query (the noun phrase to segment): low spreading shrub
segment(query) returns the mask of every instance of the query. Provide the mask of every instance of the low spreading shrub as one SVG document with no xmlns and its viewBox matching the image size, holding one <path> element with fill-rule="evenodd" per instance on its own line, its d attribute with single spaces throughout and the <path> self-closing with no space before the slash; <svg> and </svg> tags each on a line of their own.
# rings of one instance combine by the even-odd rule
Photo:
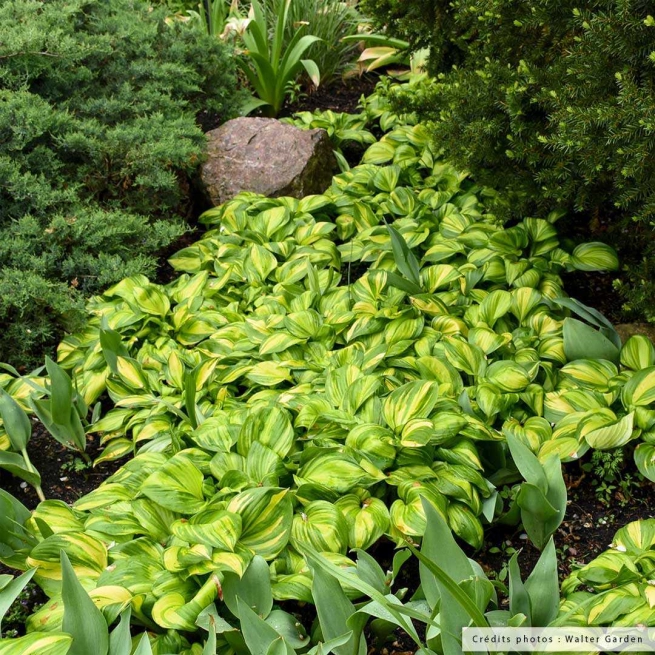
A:
<svg viewBox="0 0 655 655">
<path fill-rule="evenodd" d="M 529 2 L 498 0 L 365 0 L 364 7 L 392 32 L 412 41 L 417 46 L 431 46 L 430 70 L 438 77 L 430 92 L 417 97 L 406 94 L 402 101 L 418 111 L 422 120 L 433 120 L 433 137 L 454 164 L 471 171 L 478 182 L 492 185 L 512 197 L 507 209 L 514 217 L 563 207 L 572 215 L 569 221 L 581 223 L 618 247 L 625 266 L 622 282 L 616 284 L 625 299 L 628 312 L 650 320 L 655 319 L 652 262 L 655 255 L 652 224 L 655 217 L 655 141 L 652 117 L 655 111 L 654 22 L 652 4 L 643 0 L 586 2 Z"/>
<path fill-rule="evenodd" d="M 0 360 L 32 364 L 65 328 L 74 328 L 84 318 L 83 298 L 131 274 L 156 274 L 156 253 L 183 232 L 189 194 L 189 180 L 203 155 L 204 138 L 194 119 L 202 109 L 227 119 L 238 101 L 232 63 L 223 44 L 181 24 L 165 25 L 165 12 L 139 0 L 119 0 L 109 3 L 96 0 L 9 0 L 0 6 L 0 24 L 4 26 L 0 54 L 0 317 L 4 328 L 0 337 Z"/>
</svg>

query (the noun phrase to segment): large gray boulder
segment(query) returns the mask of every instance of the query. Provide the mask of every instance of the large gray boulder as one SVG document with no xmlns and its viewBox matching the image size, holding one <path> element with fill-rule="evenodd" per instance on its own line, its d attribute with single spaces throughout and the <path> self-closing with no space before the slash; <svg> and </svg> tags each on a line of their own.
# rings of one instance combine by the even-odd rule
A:
<svg viewBox="0 0 655 655">
<path fill-rule="evenodd" d="M 288 196 L 299 198 L 312 194 L 320 194 L 328 188 L 336 167 L 336 161 L 328 135 L 322 129 L 302 130 L 274 119 L 242 117 L 229 121 L 217 129 L 208 132 L 208 159 L 202 167 L 201 176 L 208 194 L 214 204 L 218 205 L 232 198 L 241 191 L 251 191 L 271 197 Z"/>
</svg>

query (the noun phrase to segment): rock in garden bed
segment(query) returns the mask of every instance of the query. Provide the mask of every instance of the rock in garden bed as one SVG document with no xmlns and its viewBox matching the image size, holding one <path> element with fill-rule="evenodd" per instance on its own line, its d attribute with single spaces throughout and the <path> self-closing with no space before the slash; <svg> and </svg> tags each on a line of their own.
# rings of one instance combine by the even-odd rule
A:
<svg viewBox="0 0 655 655">
<path fill-rule="evenodd" d="M 201 176 L 208 195 L 214 204 L 218 205 L 229 200 L 242 191 L 251 191 L 272 197 L 291 196 L 298 198 L 312 194 L 320 194 L 330 186 L 336 163 L 329 137 L 323 129 L 303 130 L 274 119 L 262 118 L 237 118 L 208 133 L 208 159 L 202 168 Z"/>
</svg>

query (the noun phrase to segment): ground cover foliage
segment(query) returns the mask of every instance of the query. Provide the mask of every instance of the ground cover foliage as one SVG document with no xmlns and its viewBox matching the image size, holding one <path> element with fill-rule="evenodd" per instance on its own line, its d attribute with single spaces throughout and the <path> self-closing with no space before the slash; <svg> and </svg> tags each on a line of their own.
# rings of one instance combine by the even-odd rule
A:
<svg viewBox="0 0 655 655">
<path fill-rule="evenodd" d="M 409 40 L 416 47 L 430 47 L 430 69 L 437 79 L 421 96 L 407 95 L 401 101 L 416 108 L 423 120 L 431 120 L 435 141 L 446 149 L 450 161 L 474 174 L 476 180 L 514 194 L 510 209 L 516 216 L 561 207 L 571 212 L 570 224 L 583 223 L 582 231 L 592 229 L 618 247 L 626 268 L 617 289 L 622 293 L 628 315 L 653 321 L 652 228 L 654 212 L 653 126 L 652 122 L 655 82 L 653 43 L 655 24 L 651 3 L 640 0 L 588 2 L 507 2 L 503 0 L 422 1 L 363 0 L 363 9 L 391 32 Z"/>
<path fill-rule="evenodd" d="M 33 633 L 22 642 L 0 641 L 0 654 L 27 645 L 67 653 L 72 625 L 65 617 L 61 601 L 79 581 L 104 613 L 104 631 L 129 605 L 132 622 L 153 632 L 153 653 L 200 653 L 216 627 L 220 652 L 258 652 L 255 643 L 305 650 L 311 645 L 294 618 L 270 609 L 284 599 L 315 603 L 317 567 L 343 582 L 347 602 L 371 591 L 348 572 L 369 570 L 364 551 L 355 565 L 348 549 L 367 549 L 385 533 L 399 545 L 422 540 L 428 512 L 474 548 L 481 546 L 484 524 L 497 520 L 523 523 L 534 542 L 547 553 L 563 511 L 560 462 L 578 458 L 589 448 L 612 449 L 637 440 L 636 463 L 652 480 L 655 350 L 648 340 L 635 336 L 623 345 L 603 317 L 568 298 L 561 286 L 561 271 L 614 269 L 616 254 L 604 244 L 586 243 L 565 251 L 554 226 L 558 213 L 507 225 L 489 210 L 503 199 L 446 163 L 415 116 L 394 114 L 382 86 L 366 103 L 359 124 L 326 113 L 315 120 L 386 133 L 364 153 L 362 164 L 337 176 L 325 194 L 300 200 L 244 194 L 202 216 L 209 232 L 169 260 L 180 276 L 168 285 L 155 285 L 142 274 L 126 278 L 89 302 L 87 327 L 61 342 L 51 379 L 0 373 L 0 385 L 26 409 L 31 395 L 44 397 L 38 406 L 57 424 L 57 384 L 70 396 L 66 418 L 96 404 L 89 430 L 100 433 L 106 446 L 100 460 L 136 455 L 105 483 L 70 507 L 59 501 L 45 501 L 32 513 L 1 491 L 3 541 L 0 560 L 17 569 L 37 568 L 34 578 L 53 600 L 27 623 Z M 252 603 L 266 629 L 230 598 L 258 589 L 270 583 Z M 355 652 L 333 632 L 322 636 L 338 654 Z M 641 586 L 626 591 L 641 600 L 640 611 L 653 613 Z M 497 492 L 507 482 L 519 484 L 507 502 Z M 105 412 L 97 403 L 106 392 L 114 407 Z M 449 651 L 433 633 L 430 648 Z M 475 585 L 490 589 L 474 566 Z M 254 624 L 262 640 L 248 641 Z"/>
<path fill-rule="evenodd" d="M 189 204 L 189 180 L 203 155 L 205 140 L 194 119 L 199 110 L 214 112 L 224 120 L 232 116 L 240 103 L 233 63 L 223 44 L 181 23 L 165 24 L 166 12 L 139 0 L 119 0 L 110 3 L 93 0 L 55 1 L 9 0 L 0 7 L 0 24 L 4 27 L 0 55 L 0 315 L 3 327 L 0 343 L 0 359 L 19 365 L 36 364 L 45 348 L 54 346 L 65 328 L 72 329 L 84 322 L 84 299 L 128 275 L 156 273 L 156 253 L 185 231 L 184 215 Z"/>
</svg>

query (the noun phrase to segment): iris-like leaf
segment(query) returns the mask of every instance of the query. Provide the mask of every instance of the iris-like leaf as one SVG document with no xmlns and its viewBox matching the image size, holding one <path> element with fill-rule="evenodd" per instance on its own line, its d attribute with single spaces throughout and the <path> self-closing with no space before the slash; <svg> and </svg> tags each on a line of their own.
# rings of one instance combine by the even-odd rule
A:
<svg viewBox="0 0 655 655">
<path fill-rule="evenodd" d="M 564 349 L 568 361 L 580 359 L 605 359 L 618 364 L 619 358 L 619 350 L 606 336 L 588 325 L 572 318 L 566 318 L 563 327 Z"/>
<path fill-rule="evenodd" d="M 30 580 L 37 569 L 30 569 L 16 578 L 6 582 L 0 582 L 0 634 L 1 632 L 1 623 L 6 613 L 14 601 Z"/>
<path fill-rule="evenodd" d="M 419 265 L 417 259 L 408 246 L 407 243 L 400 233 L 391 226 L 386 226 L 391 238 L 392 249 L 396 265 L 401 274 L 410 282 L 420 288 L 420 282 Z M 380 170 L 376 177 L 377 183 L 390 188 L 382 189 L 389 191 L 393 189 L 398 180 L 399 170 L 397 167 L 387 167 Z"/>
<path fill-rule="evenodd" d="M 70 655 L 87 655 L 92 652 L 101 655 L 106 655 L 109 648 L 108 626 L 101 612 L 95 605 L 79 581 L 65 551 L 61 550 L 62 585 L 62 600 L 65 608 L 62 624 L 63 631 L 74 638 L 69 652 Z"/>
<path fill-rule="evenodd" d="M 25 449 L 31 436 L 31 424 L 27 415 L 17 402 L 7 393 L 2 389 L 0 389 L 0 416 L 3 422 L 5 430 L 11 443 L 12 448 L 18 451 Z"/>
<path fill-rule="evenodd" d="M 255 555 L 242 577 L 232 573 L 226 573 L 222 584 L 224 600 L 231 612 L 239 618 L 243 618 L 240 614 L 240 601 L 262 618 L 266 618 L 271 611 L 273 604 L 268 565 L 262 557 Z"/>
</svg>

